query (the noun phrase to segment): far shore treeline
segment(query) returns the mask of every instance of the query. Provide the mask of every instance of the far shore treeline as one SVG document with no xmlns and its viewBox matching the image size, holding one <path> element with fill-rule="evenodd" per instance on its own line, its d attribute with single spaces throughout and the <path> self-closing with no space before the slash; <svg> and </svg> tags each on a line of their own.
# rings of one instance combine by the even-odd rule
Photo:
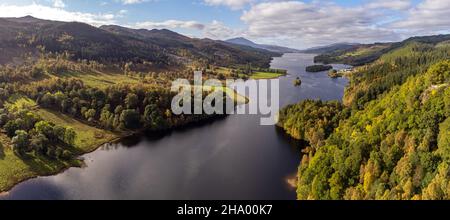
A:
<svg viewBox="0 0 450 220">
<path fill-rule="evenodd" d="M 307 66 L 306 69 L 307 72 L 321 72 L 331 70 L 333 67 L 330 65 L 310 65 L 312 66 Z"/>
</svg>

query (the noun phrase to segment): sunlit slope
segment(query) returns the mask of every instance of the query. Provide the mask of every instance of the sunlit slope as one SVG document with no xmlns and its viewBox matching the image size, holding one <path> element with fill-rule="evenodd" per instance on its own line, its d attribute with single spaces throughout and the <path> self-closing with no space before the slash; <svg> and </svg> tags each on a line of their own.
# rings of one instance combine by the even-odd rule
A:
<svg viewBox="0 0 450 220">
<path fill-rule="evenodd" d="M 450 58 L 450 45 L 447 41 L 436 44 L 421 43 L 412 41 L 405 44 L 405 46 L 398 48 L 387 53 L 382 56 L 378 60 L 373 63 L 356 69 L 350 76 L 350 85 L 347 87 L 344 98 L 344 104 L 350 106 L 361 109 L 368 101 L 376 99 L 380 95 L 394 87 L 403 83 L 410 77 L 424 72 L 434 63 Z"/>
<path fill-rule="evenodd" d="M 450 193 L 450 140 L 449 132 L 450 100 L 450 61 L 446 60 L 434 65 L 426 72 L 410 78 L 403 85 L 395 87 L 385 95 L 368 103 L 363 110 L 355 111 L 348 119 L 342 120 L 322 145 L 317 145 L 304 157 L 299 171 L 298 194 L 298 199 L 450 199 Z"/>
</svg>

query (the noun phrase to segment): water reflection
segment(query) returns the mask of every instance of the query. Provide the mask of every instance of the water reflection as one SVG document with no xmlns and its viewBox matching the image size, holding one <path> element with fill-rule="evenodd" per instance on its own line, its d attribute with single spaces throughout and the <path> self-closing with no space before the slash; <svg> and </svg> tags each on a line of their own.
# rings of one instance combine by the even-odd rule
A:
<svg viewBox="0 0 450 220">
<path fill-rule="evenodd" d="M 273 126 L 260 126 L 260 115 L 232 115 L 224 119 L 205 123 L 200 126 L 191 126 L 164 134 L 150 134 L 126 138 L 119 143 L 107 145 L 85 156 L 86 168 L 72 168 L 56 176 L 35 178 L 18 185 L 7 195 L 2 197 L 8 199 L 226 199 L 296 199 L 295 191 L 285 180 L 296 174 L 301 155 L 300 150 L 304 144 L 290 138 L 281 130 Z M 313 55 L 305 54 L 287 54 L 274 60 L 271 67 L 287 69 L 289 75 L 280 79 L 280 102 L 282 106 L 306 99 L 321 99 L 328 100 L 341 99 L 347 79 L 330 79 L 325 72 L 311 74 L 304 71 L 306 66 L 312 64 Z M 304 83 L 299 87 L 295 87 L 292 82 L 299 75 Z M 336 66 L 341 69 L 346 66 Z"/>
</svg>

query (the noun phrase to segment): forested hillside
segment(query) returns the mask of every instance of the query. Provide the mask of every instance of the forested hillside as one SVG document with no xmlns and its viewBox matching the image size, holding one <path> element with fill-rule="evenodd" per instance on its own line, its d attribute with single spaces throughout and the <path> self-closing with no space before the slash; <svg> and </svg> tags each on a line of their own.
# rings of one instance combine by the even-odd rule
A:
<svg viewBox="0 0 450 220">
<path fill-rule="evenodd" d="M 152 64 L 153 68 L 164 69 L 187 65 L 197 61 L 205 65 L 210 64 L 225 66 L 251 65 L 255 67 L 268 68 L 272 57 L 282 55 L 274 52 L 241 46 L 233 45 L 220 41 L 205 39 L 196 39 L 187 37 L 168 30 L 138 30 L 115 26 L 104 26 L 100 28 L 94 27 L 87 24 L 75 22 L 65 22 L 42 20 L 28 16 L 20 18 L 0 18 L 0 64 L 21 61 L 24 55 L 30 53 L 35 55 L 39 53 L 39 48 L 44 49 L 48 52 L 59 53 L 68 52 L 73 55 L 73 60 L 93 60 L 104 63 L 124 63 L 128 62 Z"/>
<path fill-rule="evenodd" d="M 429 36 L 413 37 L 405 40 L 401 42 L 385 43 L 363 44 L 353 45 L 346 48 L 326 51 L 320 52 L 322 51 L 316 52 L 320 54 L 314 58 L 314 61 L 318 63 L 330 64 L 331 63 L 342 63 L 355 66 L 361 66 L 371 62 L 375 61 L 385 54 L 393 50 L 404 47 L 406 45 L 412 43 L 418 43 L 431 45 L 435 45 L 442 42 L 450 40 L 450 35 L 436 35 L 434 36 Z"/>
<path fill-rule="evenodd" d="M 413 41 L 408 41 L 404 46 L 393 50 L 382 55 L 378 60 L 373 63 L 356 69 L 354 74 L 350 75 L 350 85 L 347 87 L 344 99 L 344 104 L 357 108 L 362 109 L 365 103 L 376 98 L 381 94 L 389 90 L 394 86 L 403 84 L 408 77 L 423 73 L 433 64 L 441 60 L 450 59 L 450 41 L 444 41 L 436 44 L 432 43 L 425 43 Z"/>
<path fill-rule="evenodd" d="M 384 53 L 390 50 L 392 45 L 389 43 L 378 43 L 374 44 L 364 45 L 364 44 L 348 46 L 347 48 L 329 51 L 319 52 L 319 55 L 314 58 L 314 62 L 319 63 L 329 64 L 334 63 L 344 63 L 350 65 L 356 66 L 360 66 L 370 62 L 374 61 L 380 57 Z"/>
<path fill-rule="evenodd" d="M 345 93 L 344 105 L 334 102 L 306 101 L 287 107 L 281 111 L 279 125 L 295 138 L 308 141 L 311 147 L 307 147 L 298 171 L 298 199 L 450 199 L 450 193 L 450 125 L 450 63 L 449 56 L 450 50 L 448 42 L 428 42 L 408 41 L 402 46 L 384 54 L 375 62 L 359 68 L 350 75 L 351 82 Z"/>
<path fill-rule="evenodd" d="M 151 133 L 159 132 L 194 123 L 199 123 L 212 119 L 224 117 L 224 115 L 190 114 L 173 115 L 171 109 L 172 98 L 178 93 L 170 91 L 172 79 L 180 78 L 193 79 L 193 70 L 154 72 L 137 72 L 132 70 L 137 65 L 128 63 L 122 68 L 118 65 L 108 65 L 95 61 L 73 61 L 68 53 L 39 54 L 38 58 L 25 58 L 21 64 L 0 66 L 0 191 L 3 192 L 23 180 L 37 176 L 54 174 L 68 167 L 81 165 L 77 157 L 115 139 L 145 130 Z M 246 102 L 244 97 L 236 96 L 232 89 L 212 88 L 237 102 Z M 214 91 L 205 89 L 203 97 Z M 217 75 L 204 74 L 207 79 Z"/>
</svg>

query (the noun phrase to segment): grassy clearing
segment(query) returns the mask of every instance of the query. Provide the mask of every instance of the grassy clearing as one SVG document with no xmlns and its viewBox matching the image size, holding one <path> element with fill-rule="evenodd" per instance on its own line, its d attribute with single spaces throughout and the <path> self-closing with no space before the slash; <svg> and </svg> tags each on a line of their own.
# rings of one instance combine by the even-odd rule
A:
<svg viewBox="0 0 450 220">
<path fill-rule="evenodd" d="M 13 151 L 11 147 L 10 138 L 2 133 L 0 136 L 0 141 L 2 145 L 0 148 L 0 192 L 6 191 L 16 184 L 27 179 L 32 178 L 38 176 L 43 176 L 48 175 L 55 174 L 66 168 L 74 166 L 79 166 L 80 162 L 75 160 L 71 161 L 55 160 L 51 160 L 44 157 L 38 156 L 26 156 L 23 158 L 19 158 Z"/>
<path fill-rule="evenodd" d="M 28 155 L 23 158 L 19 158 L 13 151 L 11 145 L 11 139 L 2 132 L 0 135 L 0 192 L 8 190 L 16 184 L 27 179 L 35 177 L 55 174 L 66 168 L 80 165 L 80 161 L 76 160 L 69 161 L 53 159 L 49 159 L 45 157 L 33 155 Z M 116 134 L 87 125 L 68 116 L 37 107 L 35 102 L 30 99 L 18 96 L 12 96 L 9 101 L 15 101 L 8 104 L 8 108 L 31 107 L 35 109 L 34 112 L 45 120 L 67 127 L 73 127 L 77 134 L 74 149 L 70 150 L 75 154 L 80 155 L 94 150 L 99 146 L 118 138 Z"/>
<path fill-rule="evenodd" d="M 69 160 L 49 159 L 43 156 L 35 155 L 32 153 L 20 158 L 12 151 L 11 138 L 7 137 L 4 131 L 0 131 L 0 192 L 6 191 L 12 188 L 15 184 L 34 177 L 50 175 L 56 174 L 64 169 L 75 166 L 80 166 L 80 161 L 76 160 Z M 120 137 L 121 135 L 90 126 L 67 115 L 41 108 L 32 100 L 26 97 L 19 95 L 12 95 L 4 105 L 11 111 L 17 111 L 21 109 L 31 109 L 44 120 L 66 127 L 72 127 L 77 134 L 74 147 L 68 150 L 77 156 L 94 150 L 99 146 L 105 143 L 110 142 Z M 80 79 L 89 86 L 100 88 L 104 88 L 118 83 L 131 84 L 143 83 L 141 79 L 123 75 L 124 74 L 104 73 L 83 74 L 71 73 L 63 77 L 72 77 Z M 225 87 L 205 88 L 203 89 L 219 89 L 224 91 L 239 104 L 247 103 L 248 99 L 244 96 L 240 95 L 232 89 Z"/>
<path fill-rule="evenodd" d="M 225 89 L 226 94 L 233 98 L 234 101 L 238 104 L 244 104 L 248 103 L 249 100 L 248 97 L 241 95 L 234 90 L 227 87 L 223 87 L 220 89 Z"/>
<path fill-rule="evenodd" d="M 140 84 L 144 83 L 140 77 L 127 76 L 123 74 L 115 73 L 111 73 L 97 72 L 89 74 L 90 73 L 76 73 L 66 73 L 64 77 L 71 77 L 76 78 L 81 80 L 88 86 L 99 88 L 105 88 L 109 86 L 122 83 L 123 84 Z M 229 88 L 224 87 L 227 94 L 231 97 L 239 104 L 244 104 L 248 102 L 248 98 L 239 94 L 235 91 Z M 254 75 L 262 77 L 261 79 L 276 78 L 285 74 L 272 73 L 268 73 L 258 72 L 261 74 Z M 216 71 L 225 75 L 230 75 L 233 69 L 222 67 L 218 67 Z M 208 88 L 204 86 L 205 89 L 210 89 Z"/>
<path fill-rule="evenodd" d="M 341 55 L 340 58 L 349 57 L 370 56 L 368 55 L 370 55 L 380 51 L 389 47 L 391 45 L 373 45 L 375 46 L 366 47 L 362 47 L 357 49 L 357 50 Z"/>
<path fill-rule="evenodd" d="M 284 76 L 287 74 L 281 73 L 272 72 L 256 71 L 250 77 L 250 79 L 274 79 L 283 76 Z M 224 67 L 219 67 L 214 70 L 214 71 L 219 74 L 223 74 L 225 76 L 231 76 L 233 71 L 233 69 Z M 242 73 L 237 75 L 241 78 L 245 78 L 248 76 Z"/>
<path fill-rule="evenodd" d="M 64 77 L 70 77 L 77 78 L 81 80 L 88 86 L 99 88 L 106 88 L 106 87 L 121 83 L 126 84 L 137 84 L 142 83 L 142 79 L 138 77 L 127 76 L 123 74 L 115 73 L 110 73 L 100 72 L 96 71 L 98 72 L 86 73 L 76 73 L 74 72 L 65 74 Z"/>
<path fill-rule="evenodd" d="M 96 149 L 98 146 L 111 141 L 119 136 L 111 132 L 93 127 L 85 124 L 66 115 L 56 112 L 45 109 L 38 108 L 36 111 L 37 114 L 45 120 L 55 123 L 55 124 L 73 128 L 77 134 L 75 141 L 75 148 L 79 149 L 82 153 L 91 151 Z"/>
<path fill-rule="evenodd" d="M 0 151 L 0 192 L 6 190 L 13 185 L 21 180 L 28 178 L 34 175 L 36 175 L 25 162 L 14 154 L 11 149 L 11 145 L 9 137 L 2 133 L 0 136 L 0 144 L 1 142 Z"/>
<path fill-rule="evenodd" d="M 117 138 L 117 135 L 111 132 L 101 129 L 90 126 L 83 123 L 71 117 L 58 112 L 51 111 L 46 109 L 38 108 L 36 103 L 32 100 L 26 97 L 22 97 L 18 95 L 12 97 L 13 103 L 7 104 L 9 109 L 14 108 L 35 108 L 34 112 L 37 114 L 43 119 L 52 123 L 66 127 L 71 127 L 76 131 L 77 135 L 75 142 L 75 147 L 83 152 L 87 152 L 92 150 L 103 143 L 107 142 L 113 139 Z"/>
<path fill-rule="evenodd" d="M 227 76 L 231 75 L 232 71 L 232 69 L 224 67 L 218 67 L 220 68 L 216 68 L 215 71 L 220 74 L 222 74 L 226 76 Z"/>
<path fill-rule="evenodd" d="M 278 78 L 285 75 L 286 74 L 281 73 L 265 72 L 254 72 L 251 76 L 250 78 L 253 79 L 273 79 Z"/>
<path fill-rule="evenodd" d="M 219 87 L 203 86 L 203 90 L 213 91 L 216 89 L 218 89 L 225 92 L 229 97 L 233 98 L 234 101 L 238 104 L 245 104 L 248 102 L 248 98 L 242 95 L 241 95 L 234 90 L 230 88 L 223 86 L 224 87 Z"/>
</svg>

